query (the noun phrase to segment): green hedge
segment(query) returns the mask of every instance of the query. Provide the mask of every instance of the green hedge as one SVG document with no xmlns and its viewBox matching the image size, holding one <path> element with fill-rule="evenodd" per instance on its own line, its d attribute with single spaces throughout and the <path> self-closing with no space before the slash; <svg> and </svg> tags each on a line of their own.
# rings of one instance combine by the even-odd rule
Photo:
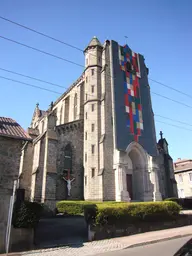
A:
<svg viewBox="0 0 192 256">
<path fill-rule="evenodd" d="M 65 201 L 61 201 L 57 202 L 56 207 L 58 212 L 61 213 L 67 214 L 70 215 L 83 215 L 84 211 L 84 207 L 91 204 L 91 202 L 83 201 L 71 201 L 67 200 Z"/>
<path fill-rule="evenodd" d="M 34 228 L 38 222 L 41 216 L 42 210 L 43 208 L 41 204 L 35 202 L 31 202 L 25 201 L 18 207 L 15 205 L 14 207 L 12 223 L 15 228 Z"/>
<path fill-rule="evenodd" d="M 109 225 L 124 226 L 127 224 L 143 221 L 159 221 L 169 219 L 178 216 L 180 211 L 180 207 L 177 203 L 173 202 L 144 202 L 142 203 L 133 203 L 111 204 L 98 204 L 95 206 L 89 206 L 91 205 L 85 207 L 85 217 L 87 222 L 91 222 L 97 225 L 102 225 L 100 226 Z"/>
<path fill-rule="evenodd" d="M 172 201 L 177 203 L 184 209 L 192 209 L 192 198 L 168 198 L 163 201 Z"/>
<path fill-rule="evenodd" d="M 70 215 L 83 215 L 84 213 L 84 208 L 88 206 L 92 206 L 94 209 L 94 206 L 100 204 L 104 205 L 119 204 L 118 202 L 112 201 L 103 202 L 89 201 L 71 201 L 67 200 L 65 201 L 61 201 L 57 202 L 56 207 L 58 212 Z"/>
</svg>

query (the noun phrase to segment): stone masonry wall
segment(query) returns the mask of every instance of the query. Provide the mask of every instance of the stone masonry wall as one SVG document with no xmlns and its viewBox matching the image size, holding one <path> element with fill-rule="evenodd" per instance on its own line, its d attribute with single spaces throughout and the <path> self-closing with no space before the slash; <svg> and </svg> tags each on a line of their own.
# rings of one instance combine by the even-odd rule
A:
<svg viewBox="0 0 192 256">
<path fill-rule="evenodd" d="M 159 166 L 160 167 L 159 170 L 158 174 L 159 184 L 160 192 L 162 196 L 162 200 L 163 199 L 167 198 L 168 191 L 167 190 L 167 182 L 165 170 L 164 161 L 164 156 L 163 154 L 159 154 L 159 159 L 158 157 L 159 162 L 158 160 Z"/>
<path fill-rule="evenodd" d="M 27 142 L 26 147 L 25 145 L 22 151 L 22 156 L 21 161 L 20 168 L 22 168 L 21 170 L 21 174 L 19 183 L 19 187 L 23 189 L 25 189 L 25 198 L 26 200 L 30 200 L 31 190 L 31 181 L 32 171 L 33 157 L 32 159 L 33 153 L 33 146 L 31 142 Z"/>
<path fill-rule="evenodd" d="M 165 229 L 174 228 L 191 225 L 192 223 L 192 219 L 191 215 L 181 215 L 179 216 L 173 220 L 159 220 L 155 222 L 140 222 L 132 224 L 126 224 L 123 226 L 119 227 L 115 225 L 95 226 L 90 225 L 89 228 L 89 241 L 107 239 L 124 236 L 134 235 L 146 232 L 155 231 Z"/>
<path fill-rule="evenodd" d="M 112 113 L 112 104 L 114 104 L 114 102 L 112 102 L 111 83 L 110 61 L 109 47 L 111 46 L 107 45 L 105 52 L 106 64 L 107 62 L 106 71 L 106 76 L 105 89 L 106 93 L 105 98 L 105 132 L 106 134 L 104 142 L 104 163 L 103 184 L 103 199 L 106 200 L 115 200 L 115 174 L 113 168 L 113 147 L 114 149 L 113 140 L 113 134 Z"/>
<path fill-rule="evenodd" d="M 57 148 L 58 144 L 57 140 L 49 139 L 48 142 L 48 153 L 47 164 L 46 183 L 45 194 L 45 198 L 46 202 L 54 202 L 56 198 L 56 188 L 57 172 L 56 168 L 57 156 Z"/>
<path fill-rule="evenodd" d="M 31 187 L 31 200 L 33 201 L 35 200 L 35 196 L 36 182 L 37 172 L 39 167 L 39 163 L 40 149 L 40 141 L 38 141 L 38 143 L 33 144 L 33 159 L 32 170 Z"/>
<path fill-rule="evenodd" d="M 83 168 L 83 121 L 76 121 L 63 125 L 57 126 L 57 131 L 59 135 L 58 139 L 57 162 L 57 167 L 56 196 L 56 200 L 73 199 L 83 199 L 83 175 L 84 177 Z M 67 186 L 66 182 L 62 179 L 63 175 L 63 171 L 65 167 L 64 164 L 64 149 L 69 142 L 72 148 L 72 176 L 76 179 L 72 182 L 71 189 L 71 195 L 69 198 L 67 195 Z"/>
<path fill-rule="evenodd" d="M 10 138 L 0 137 L 0 253 L 4 252 L 5 248 L 5 236 L 7 221 L 10 198 L 12 194 L 12 192 L 14 180 L 18 178 L 19 173 L 19 169 L 20 157 L 21 153 L 22 141 L 20 140 L 12 139 Z"/>
<path fill-rule="evenodd" d="M 36 153 L 39 154 L 38 160 L 39 158 L 38 167 L 36 173 L 35 190 L 34 200 L 38 202 L 41 202 L 42 194 L 42 190 L 43 174 L 44 162 L 45 146 L 45 140 L 44 136 L 41 140 L 41 141 L 36 142 L 39 144 L 40 150 Z"/>
</svg>

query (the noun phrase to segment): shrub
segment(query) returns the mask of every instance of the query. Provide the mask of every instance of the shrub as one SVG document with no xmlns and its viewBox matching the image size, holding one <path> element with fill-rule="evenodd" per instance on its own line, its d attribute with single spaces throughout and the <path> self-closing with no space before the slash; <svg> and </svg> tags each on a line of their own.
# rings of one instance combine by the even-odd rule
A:
<svg viewBox="0 0 192 256">
<path fill-rule="evenodd" d="M 65 201 L 61 201 L 57 202 L 56 207 L 59 213 L 62 213 L 70 215 L 83 215 L 84 211 L 84 208 L 85 206 L 93 204 L 92 202 L 82 201 L 71 201 L 67 200 Z"/>
<path fill-rule="evenodd" d="M 127 224 L 135 223 L 143 221 L 159 221 L 163 220 L 170 219 L 178 215 L 180 211 L 180 206 L 174 202 L 145 202 L 143 203 L 132 203 L 110 204 L 97 204 L 97 207 L 93 207 L 89 206 L 85 207 L 85 217 L 87 222 L 91 222 L 97 225 L 101 225 L 102 226 L 107 224 L 108 225 L 124 226 Z"/>
<path fill-rule="evenodd" d="M 172 201 L 177 203 L 184 209 L 192 209 L 192 198 L 168 198 L 163 201 Z"/>
<path fill-rule="evenodd" d="M 83 215 L 84 213 L 84 208 L 88 206 L 92 206 L 94 208 L 95 205 L 100 205 L 98 204 L 106 205 L 122 204 L 121 202 L 109 201 L 105 202 L 87 201 L 75 201 L 63 200 L 65 201 L 61 201 L 57 202 L 56 207 L 58 212 L 70 215 Z M 89 208 L 90 210 L 90 207 Z"/>
<path fill-rule="evenodd" d="M 19 207 L 18 207 L 15 205 L 14 207 L 12 223 L 15 228 L 34 228 L 38 222 L 41 216 L 42 210 L 43 208 L 41 204 L 34 202 L 23 201 L 25 202 L 21 203 Z"/>
</svg>

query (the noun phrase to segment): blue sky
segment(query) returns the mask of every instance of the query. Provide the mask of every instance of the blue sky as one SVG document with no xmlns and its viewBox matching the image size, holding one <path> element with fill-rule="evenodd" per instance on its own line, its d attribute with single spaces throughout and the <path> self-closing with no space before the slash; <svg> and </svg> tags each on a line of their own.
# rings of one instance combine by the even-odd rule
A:
<svg viewBox="0 0 192 256">
<path fill-rule="evenodd" d="M 188 94 L 192 94 L 192 85 L 191 66 L 192 53 L 191 49 L 192 43 L 192 18 L 191 14 L 192 6 L 192 0 L 158 0 L 136 0 L 132 1 L 126 0 L 118 1 L 104 0 L 92 1 L 84 0 L 64 1 L 60 0 L 54 1 L 46 0 L 20 1 L 1 0 L 0 5 L 0 15 L 50 35 L 80 48 L 84 49 L 93 36 L 97 36 L 101 42 L 112 39 L 123 45 L 127 43 L 131 49 L 144 55 L 146 64 L 149 68 L 149 77 L 171 86 Z M 79 67 L 20 46 L 4 40 L 0 37 L 0 67 L 59 84 L 67 88 L 82 73 L 83 68 Z M 156 114 L 181 121 L 191 125 L 183 125 L 159 117 L 155 119 L 171 124 L 181 126 L 191 131 L 180 129 L 164 124 L 156 122 L 157 139 L 161 129 L 169 144 L 169 150 L 174 160 L 178 158 L 192 158 L 192 123 L 191 118 L 192 109 L 164 99 L 152 94 L 153 109 Z M 51 101 L 57 100 L 58 95 L 11 82 L 0 78 L 0 116 L 11 117 L 16 120 L 26 129 L 30 124 L 36 102 L 39 102 L 41 109 L 47 109 Z M 81 52 L 50 40 L 4 21 L 0 19 L 0 35 L 13 39 L 84 65 L 84 56 Z M 192 99 L 163 87 L 156 83 L 150 81 L 151 90 L 192 106 Z M 66 90 L 21 77 L 0 70 L 0 75 L 32 84 L 45 87 L 62 93 Z"/>
</svg>

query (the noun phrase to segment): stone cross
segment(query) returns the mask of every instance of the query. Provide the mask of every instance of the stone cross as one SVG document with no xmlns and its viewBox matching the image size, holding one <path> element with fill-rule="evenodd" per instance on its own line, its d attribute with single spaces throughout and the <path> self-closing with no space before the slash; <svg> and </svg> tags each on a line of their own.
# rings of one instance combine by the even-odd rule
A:
<svg viewBox="0 0 192 256">
<path fill-rule="evenodd" d="M 163 133 L 164 132 L 160 131 L 160 136 L 162 140 L 163 138 Z"/>
<path fill-rule="evenodd" d="M 68 170 L 68 175 L 66 180 L 64 176 L 63 178 L 67 183 L 68 196 L 70 196 L 71 186 L 71 184 L 75 179 L 76 178 L 70 179 L 70 170 Z"/>
</svg>

